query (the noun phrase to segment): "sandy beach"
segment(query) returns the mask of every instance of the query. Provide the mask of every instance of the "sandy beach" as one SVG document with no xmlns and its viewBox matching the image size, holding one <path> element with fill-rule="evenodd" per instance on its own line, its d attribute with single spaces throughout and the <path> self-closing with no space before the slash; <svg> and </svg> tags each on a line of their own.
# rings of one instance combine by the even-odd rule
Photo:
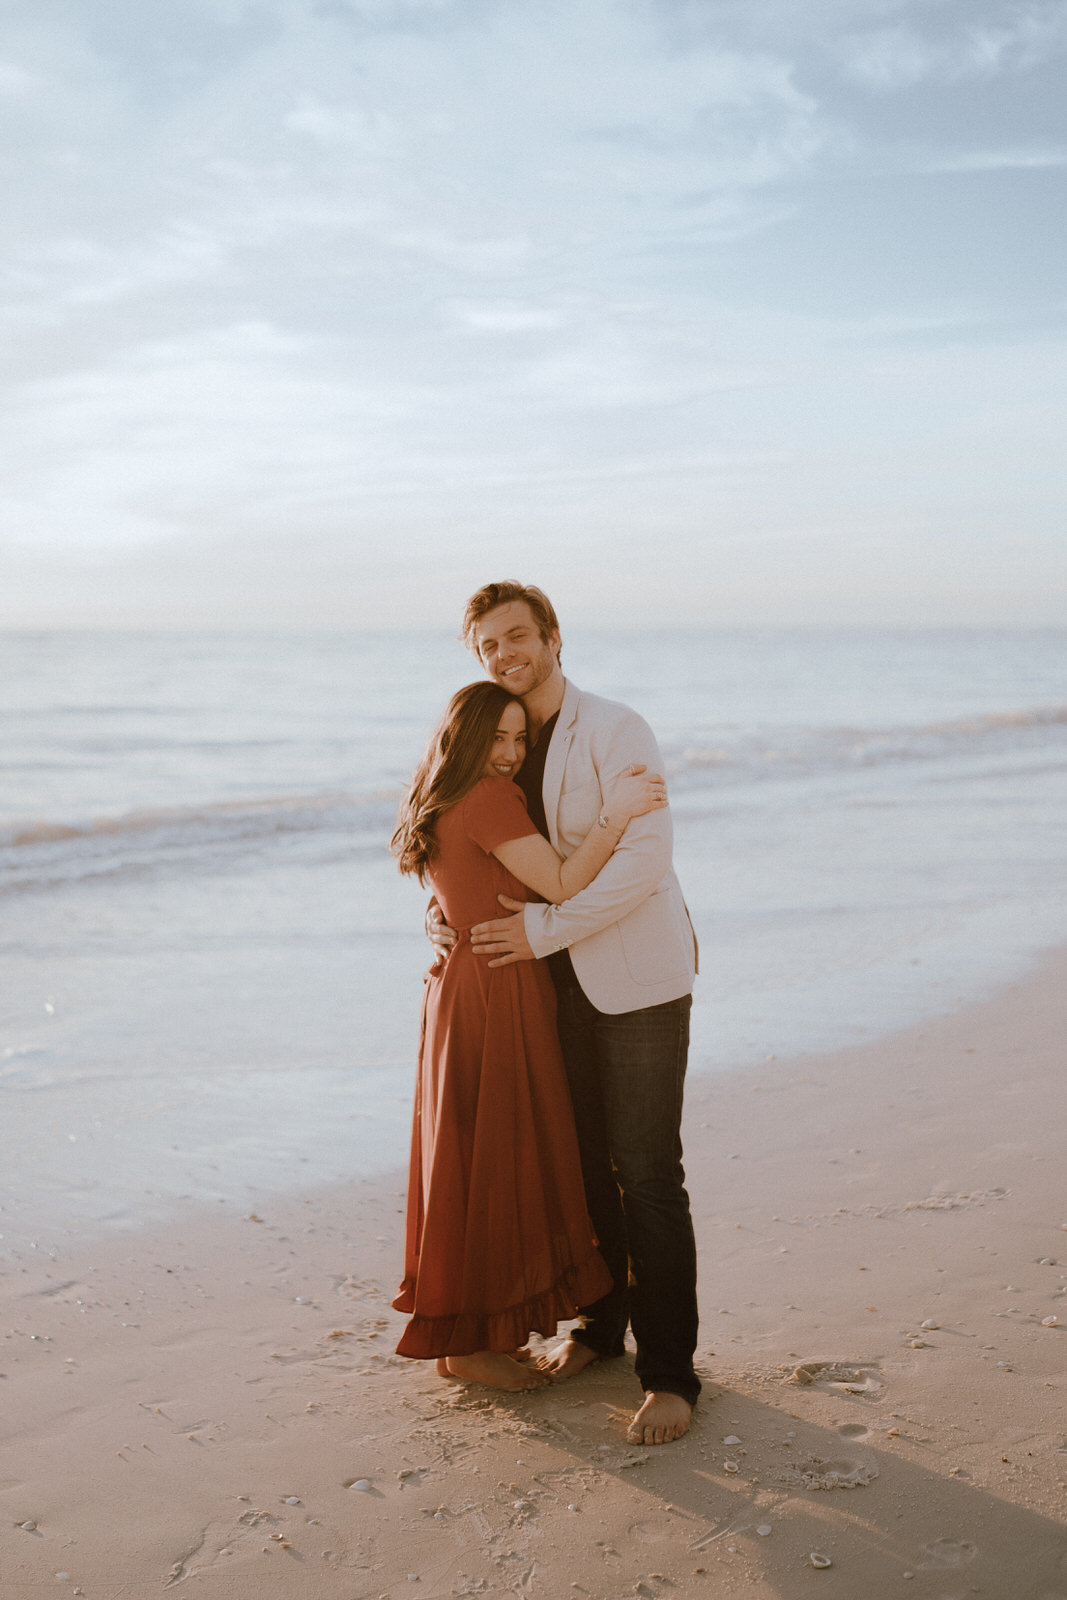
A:
<svg viewBox="0 0 1067 1600">
<path fill-rule="evenodd" d="M 2 1375 L 4 1437 L 0 1458 L 0 1595 L 9 1600 L 68 1593 L 104 1600 L 172 1592 L 231 1600 L 396 1600 L 401 1596 L 656 1596 L 953 1600 L 1063 1600 L 1067 1595 L 1067 1204 L 1063 1183 L 1067 951 L 988 1000 L 863 1048 L 692 1080 L 686 1115 L 687 1168 L 701 1254 L 703 1399 L 687 1439 L 653 1451 L 627 1446 L 624 1426 L 640 1395 L 627 1358 L 546 1391 L 515 1397 L 450 1383 L 392 1354 L 402 1319 L 388 1307 L 399 1269 L 404 1174 L 283 1200 L 265 1194 L 245 1216 L 222 1204 L 150 1234 L 127 1233 L 90 1247 L 43 1236 L 6 1273 Z"/>
</svg>

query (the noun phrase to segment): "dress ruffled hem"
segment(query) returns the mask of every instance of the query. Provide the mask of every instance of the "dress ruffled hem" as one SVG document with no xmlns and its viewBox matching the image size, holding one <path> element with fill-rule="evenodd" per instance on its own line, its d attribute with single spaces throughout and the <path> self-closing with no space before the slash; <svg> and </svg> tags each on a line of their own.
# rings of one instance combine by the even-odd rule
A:
<svg viewBox="0 0 1067 1600">
<path fill-rule="evenodd" d="M 599 1253 L 594 1250 L 582 1264 L 566 1269 L 552 1288 L 517 1305 L 496 1312 L 470 1312 L 441 1317 L 425 1317 L 415 1311 L 415 1283 L 406 1278 L 392 1304 L 397 1311 L 414 1313 L 398 1345 L 396 1353 L 414 1359 L 432 1359 L 437 1357 L 466 1355 L 485 1350 L 511 1352 L 522 1347 L 532 1331 L 546 1338 L 555 1333 L 558 1322 L 577 1318 L 580 1305 L 590 1305 L 611 1289 L 611 1276 Z"/>
</svg>

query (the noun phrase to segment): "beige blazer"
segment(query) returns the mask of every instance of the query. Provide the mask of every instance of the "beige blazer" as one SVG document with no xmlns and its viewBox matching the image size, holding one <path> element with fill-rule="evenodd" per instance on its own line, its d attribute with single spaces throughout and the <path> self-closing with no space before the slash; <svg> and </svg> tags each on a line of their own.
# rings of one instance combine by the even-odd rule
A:
<svg viewBox="0 0 1067 1600">
<path fill-rule="evenodd" d="M 523 912 L 527 938 L 537 958 L 568 947 L 579 983 L 594 1007 L 610 1015 L 660 1004 L 691 992 L 696 966 L 696 939 L 672 864 L 673 831 L 669 809 L 632 820 L 610 860 L 587 888 L 558 906 L 528 904 Z M 605 787 L 632 762 L 644 762 L 650 770 L 663 771 L 662 757 L 648 723 L 629 707 L 580 691 L 568 681 L 546 764 L 542 789 L 551 843 L 563 857 L 571 854 L 603 809 Z"/>
</svg>

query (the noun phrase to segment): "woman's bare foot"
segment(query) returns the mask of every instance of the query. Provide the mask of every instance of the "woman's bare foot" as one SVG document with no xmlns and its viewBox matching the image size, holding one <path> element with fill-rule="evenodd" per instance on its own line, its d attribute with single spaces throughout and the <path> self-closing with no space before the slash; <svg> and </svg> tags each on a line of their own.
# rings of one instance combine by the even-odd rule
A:
<svg viewBox="0 0 1067 1600">
<path fill-rule="evenodd" d="M 438 1358 L 438 1372 L 443 1359 L 446 1376 L 485 1384 L 491 1387 L 511 1391 L 521 1391 L 544 1386 L 550 1379 L 531 1364 L 520 1363 L 503 1352 L 481 1351 L 467 1355 Z"/>
<path fill-rule="evenodd" d="M 599 1359 L 597 1352 L 583 1342 L 567 1338 L 552 1351 L 538 1359 L 537 1365 L 540 1370 L 548 1375 L 553 1382 L 559 1382 L 574 1376 Z"/>
<path fill-rule="evenodd" d="M 448 1365 L 448 1357 L 438 1357 L 435 1362 L 437 1376 L 459 1382 L 459 1375 L 451 1372 Z M 518 1363 L 523 1364 L 532 1362 L 532 1351 L 526 1346 L 509 1353 L 512 1360 Z"/>
<path fill-rule="evenodd" d="M 693 1407 L 680 1396 L 670 1392 L 649 1391 L 643 1404 L 634 1417 L 627 1434 L 628 1443 L 654 1445 L 671 1442 L 681 1437 L 689 1430 Z"/>
<path fill-rule="evenodd" d="M 515 1362 L 522 1364 L 532 1362 L 532 1351 L 527 1347 L 523 1347 L 509 1353 Z M 437 1375 L 443 1378 L 452 1378 L 456 1376 L 449 1371 L 446 1357 L 436 1358 L 435 1365 Z"/>
</svg>

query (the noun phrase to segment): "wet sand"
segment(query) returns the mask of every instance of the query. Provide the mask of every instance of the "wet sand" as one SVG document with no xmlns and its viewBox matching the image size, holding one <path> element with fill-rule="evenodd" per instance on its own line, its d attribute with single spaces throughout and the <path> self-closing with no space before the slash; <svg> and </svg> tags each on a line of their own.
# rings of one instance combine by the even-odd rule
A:
<svg viewBox="0 0 1067 1600">
<path fill-rule="evenodd" d="M 549 1390 L 513 1397 L 448 1382 L 392 1353 L 403 1320 L 388 1307 L 400 1267 L 403 1174 L 299 1198 L 260 1196 L 247 1215 L 193 1207 L 181 1223 L 88 1246 L 42 1236 L 6 1266 L 0 1356 L 0 1596 L 5 1600 L 77 1593 L 98 1600 L 172 1593 L 235 1600 L 374 1600 L 378 1597 L 744 1596 L 746 1600 L 898 1600 L 1067 1600 L 1067 1192 L 1063 1181 L 1067 952 L 1058 952 L 1030 976 L 983 1003 L 864 1048 L 691 1081 L 686 1128 L 687 1163 L 701 1256 L 703 1398 L 686 1439 L 651 1451 L 626 1445 L 625 1424 L 640 1398 L 628 1357 Z"/>
</svg>

